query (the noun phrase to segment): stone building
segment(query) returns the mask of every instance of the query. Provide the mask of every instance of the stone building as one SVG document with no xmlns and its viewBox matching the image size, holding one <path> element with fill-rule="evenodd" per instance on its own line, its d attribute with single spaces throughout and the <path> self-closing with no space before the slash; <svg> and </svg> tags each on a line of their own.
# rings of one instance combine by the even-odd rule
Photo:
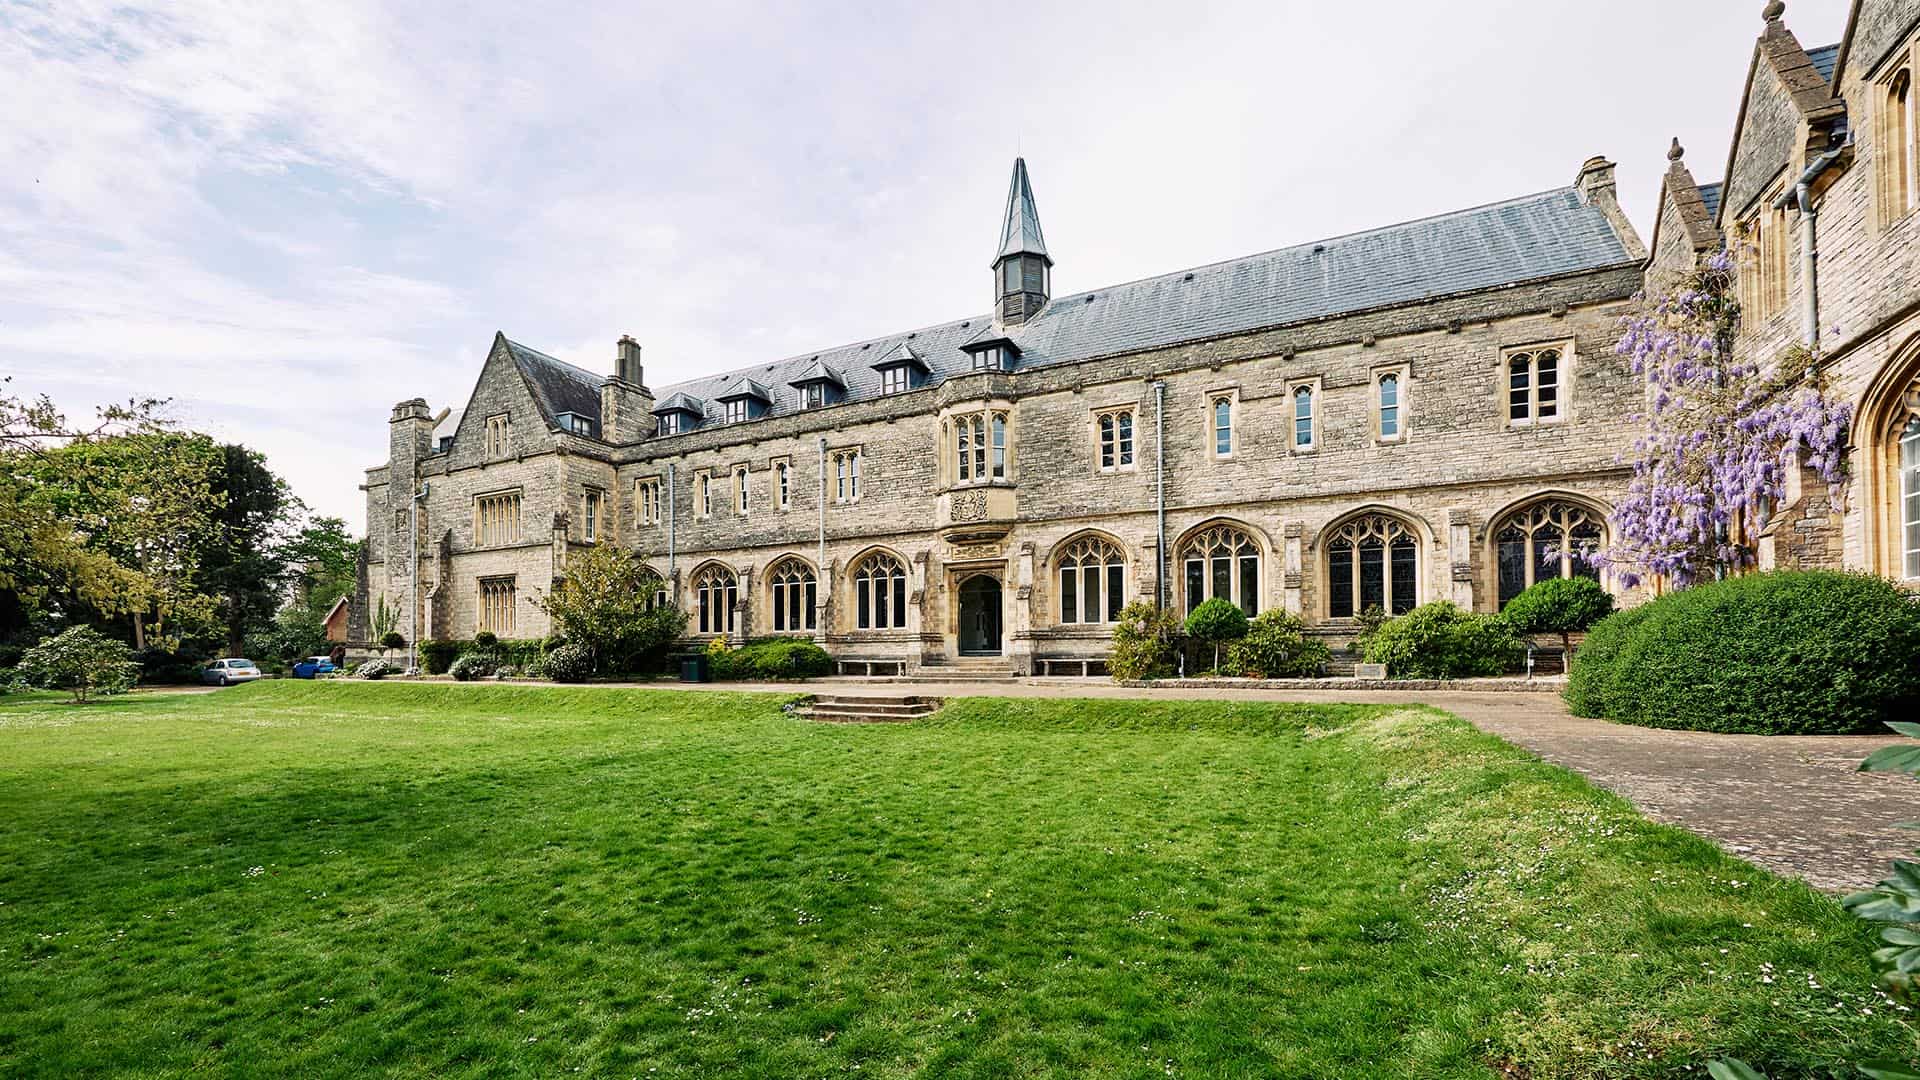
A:
<svg viewBox="0 0 1920 1080">
<path fill-rule="evenodd" d="M 1806 50 L 1787 26 L 1784 4 L 1774 0 L 1761 11 L 1763 26 L 1741 96 L 1723 182 L 1699 185 L 1674 142 L 1653 237 L 1649 279 L 1658 284 L 1724 244 L 1737 258 L 1743 315 L 1736 351 L 1752 362 L 1806 364 L 1809 377 L 1852 406 L 1850 480 L 1840 500 L 1803 470 L 1759 541 L 1762 566 L 1840 566 L 1865 569 L 1920 587 L 1920 214 L 1920 141 L 1916 137 L 1913 79 L 1920 53 L 1920 0 L 1854 0 L 1841 43 Z"/>
<path fill-rule="evenodd" d="M 546 634 L 537 599 L 583 545 L 617 542 L 645 552 L 696 636 L 810 635 L 843 661 L 909 670 L 983 656 L 1022 673 L 1052 661 L 1103 655 L 1122 604 L 1155 597 L 1183 611 L 1214 595 L 1254 612 L 1284 607 L 1337 638 L 1368 605 L 1399 612 L 1440 597 L 1486 611 L 1540 576 L 1588 572 L 1572 553 L 1605 542 L 1607 508 L 1620 491 L 1639 387 L 1612 352 L 1619 317 L 1640 285 L 1647 253 L 1616 202 L 1613 164 L 1591 158 L 1565 188 L 1060 297 L 1026 164 L 1016 161 L 990 271 L 992 310 L 657 389 L 647 387 L 638 343 L 621 338 L 610 376 L 592 374 L 497 334 L 465 405 L 437 411 L 418 397 L 393 408 L 389 461 L 367 472 L 368 543 L 362 613 L 386 604 L 419 639 Z"/>
</svg>

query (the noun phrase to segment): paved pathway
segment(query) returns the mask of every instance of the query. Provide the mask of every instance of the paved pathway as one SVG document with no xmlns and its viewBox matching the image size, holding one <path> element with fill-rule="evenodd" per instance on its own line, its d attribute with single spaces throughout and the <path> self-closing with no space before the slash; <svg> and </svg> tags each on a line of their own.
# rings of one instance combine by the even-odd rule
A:
<svg viewBox="0 0 1920 1080">
<path fill-rule="evenodd" d="M 1127 688 L 1100 680 L 1036 679 L 1013 683 L 869 683 L 835 678 L 800 684 L 643 684 L 652 687 L 699 691 L 752 689 L 782 692 L 936 697 L 1019 696 L 1428 704 L 1444 709 L 1626 797 L 1653 818 L 1686 827 L 1750 861 L 1830 891 L 1847 891 L 1879 881 L 1892 859 L 1911 857 L 1920 843 L 1920 833 L 1894 827 L 1897 822 L 1920 818 L 1920 782 L 1903 776 L 1857 773 L 1857 764 L 1874 749 L 1897 740 L 1897 736 L 1745 736 L 1655 730 L 1571 717 L 1555 693 L 1444 691 Z"/>
</svg>

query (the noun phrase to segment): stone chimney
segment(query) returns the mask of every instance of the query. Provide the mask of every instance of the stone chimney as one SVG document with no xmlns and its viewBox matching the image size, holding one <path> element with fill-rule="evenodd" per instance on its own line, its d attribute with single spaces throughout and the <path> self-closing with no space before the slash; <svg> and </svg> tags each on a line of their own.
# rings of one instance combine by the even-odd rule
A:
<svg viewBox="0 0 1920 1080">
<path fill-rule="evenodd" d="M 389 465 L 390 483 L 394 490 L 408 490 L 418 475 L 418 465 L 431 451 L 435 421 L 424 398 L 414 398 L 395 404 L 390 419 L 390 450 Z"/>
<path fill-rule="evenodd" d="M 630 336 L 623 335 L 618 341 L 614 374 L 603 380 L 600 390 L 601 400 L 600 434 L 602 439 L 613 444 L 630 444 L 649 437 L 654 433 L 656 420 L 652 412 L 654 399 L 644 384 L 640 345 Z"/>
<path fill-rule="evenodd" d="M 1581 167 L 1574 185 L 1582 203 L 1599 209 L 1604 213 L 1630 258 L 1644 261 L 1648 252 L 1618 202 L 1614 163 L 1603 156 L 1590 157 Z"/>
</svg>

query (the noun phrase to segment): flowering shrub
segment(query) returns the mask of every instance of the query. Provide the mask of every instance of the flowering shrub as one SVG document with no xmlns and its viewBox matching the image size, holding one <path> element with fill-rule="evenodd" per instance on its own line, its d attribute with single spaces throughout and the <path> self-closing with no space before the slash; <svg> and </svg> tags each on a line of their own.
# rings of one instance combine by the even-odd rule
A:
<svg viewBox="0 0 1920 1080">
<path fill-rule="evenodd" d="M 28 684 L 46 689 L 69 690 L 74 703 L 86 703 L 94 696 L 124 693 L 133 688 L 139 669 L 126 646 L 87 626 L 77 626 L 42 641 L 23 655 L 18 666 L 19 677 Z"/>
<path fill-rule="evenodd" d="M 1149 602 L 1137 600 L 1126 605 L 1114 630 L 1113 645 L 1108 658 L 1108 670 L 1114 680 L 1142 680 L 1168 677 L 1175 673 L 1176 644 L 1180 630 L 1180 623 L 1174 614 Z"/>
<path fill-rule="evenodd" d="M 545 657 L 544 666 L 545 676 L 555 682 L 577 683 L 586 681 L 593 671 L 593 654 L 585 645 L 569 643 L 554 649 Z"/>
<path fill-rule="evenodd" d="M 1792 350 L 1768 367 L 1734 359 L 1733 344 L 1740 320 L 1732 253 L 1722 250 L 1665 295 L 1646 301 L 1641 311 L 1624 319 L 1617 349 L 1647 386 L 1646 433 L 1635 443 L 1628 494 L 1614 508 L 1614 545 L 1596 558 L 1618 566 L 1622 581 L 1630 585 L 1649 575 L 1666 577 L 1681 587 L 1753 565 L 1757 556 L 1749 540 L 1763 529 L 1769 510 L 1783 500 L 1789 472 L 1800 459 L 1821 479 L 1837 489 L 1845 479 L 1844 449 L 1851 408 L 1826 396 L 1815 375 L 1815 358 L 1803 349 Z"/>
<path fill-rule="evenodd" d="M 491 654 L 479 653 L 471 653 L 458 657 L 449 667 L 448 672 L 455 681 L 470 681 L 491 676 L 495 673 L 497 665 Z"/>
<path fill-rule="evenodd" d="M 378 658 L 365 661 L 354 670 L 354 677 L 365 679 L 381 679 L 399 669 L 395 665 L 384 659 Z"/>
</svg>

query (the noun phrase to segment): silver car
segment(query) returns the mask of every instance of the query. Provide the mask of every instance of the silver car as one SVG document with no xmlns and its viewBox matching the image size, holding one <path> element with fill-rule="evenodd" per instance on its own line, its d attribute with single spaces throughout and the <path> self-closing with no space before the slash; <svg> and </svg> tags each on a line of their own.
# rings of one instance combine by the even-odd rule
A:
<svg viewBox="0 0 1920 1080">
<path fill-rule="evenodd" d="M 203 682 L 210 685 L 225 686 L 235 683 L 251 681 L 262 678 L 262 674 L 252 660 L 239 658 L 226 658 L 214 661 L 203 670 Z"/>
</svg>

